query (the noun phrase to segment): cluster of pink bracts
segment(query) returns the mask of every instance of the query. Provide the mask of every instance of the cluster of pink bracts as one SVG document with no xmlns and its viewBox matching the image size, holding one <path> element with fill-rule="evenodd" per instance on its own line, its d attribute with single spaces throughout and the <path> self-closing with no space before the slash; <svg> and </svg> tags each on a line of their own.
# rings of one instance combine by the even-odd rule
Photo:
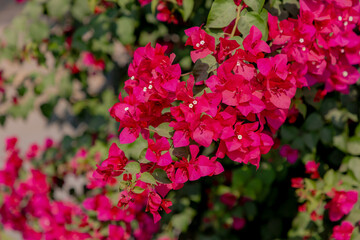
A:
<svg viewBox="0 0 360 240">
<path fill-rule="evenodd" d="M 335 90 L 347 94 L 350 85 L 355 83 L 360 76 L 356 68 L 351 65 L 360 64 L 360 37 L 352 31 L 359 25 L 359 1 L 322 1 L 302 0 L 299 19 L 290 19 L 279 22 L 276 17 L 269 15 L 269 44 L 262 40 L 262 34 L 255 26 L 251 27 L 249 35 L 245 37 L 241 45 L 224 34 L 217 45 L 214 38 L 199 27 L 193 27 L 184 31 L 188 37 L 186 45 L 192 46 L 191 58 L 193 62 L 211 55 L 216 59 L 217 67 L 209 78 L 203 81 L 197 81 L 191 73 L 187 81 L 180 81 L 181 71 L 179 64 L 173 64 L 175 55 L 164 56 L 166 48 L 157 44 L 154 49 L 149 44 L 136 50 L 128 71 L 130 79 L 125 82 L 126 97 L 119 96 L 119 101 L 110 110 L 110 115 L 120 123 L 120 144 L 132 143 L 141 136 L 149 142 L 145 157 L 147 162 L 140 163 L 141 171 L 127 180 L 133 184 L 123 191 L 118 206 L 124 206 L 138 195 L 148 198 L 147 210 L 152 213 L 156 222 L 160 219 L 159 210 L 170 211 L 171 201 L 164 199 L 169 190 L 181 188 L 185 182 L 221 173 L 223 169 L 217 158 L 229 157 L 232 161 L 259 166 L 260 156 L 267 153 L 273 145 L 272 135 L 286 120 L 289 108 L 297 88 L 324 82 L 325 87 L 320 96 Z M 98 168 L 96 176 L 108 180 L 127 172 L 124 167 L 130 162 L 115 144 L 110 148 L 109 157 Z M 153 173 L 157 168 L 165 171 L 171 183 L 146 183 L 141 180 L 141 175 L 146 172 Z M 212 144 L 217 147 L 216 156 L 211 158 L 202 155 L 198 156 L 200 147 L 208 147 Z M 160 126 L 169 126 L 171 135 L 165 136 L 155 130 Z M 171 153 L 181 149 L 189 153 L 179 157 Z M 203 87 L 203 91 L 194 95 L 194 87 Z M 135 186 L 145 190 L 140 193 L 134 193 Z M 266 56 L 274 53 L 274 57 Z"/>
</svg>

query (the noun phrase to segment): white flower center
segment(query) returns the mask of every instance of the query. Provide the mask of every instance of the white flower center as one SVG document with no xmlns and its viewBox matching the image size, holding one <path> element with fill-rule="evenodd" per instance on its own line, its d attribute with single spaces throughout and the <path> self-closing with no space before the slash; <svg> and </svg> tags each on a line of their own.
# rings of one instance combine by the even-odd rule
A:
<svg viewBox="0 0 360 240">
<path fill-rule="evenodd" d="M 350 15 L 348 19 L 350 22 L 353 21 L 353 17 L 351 16 Z"/>
<path fill-rule="evenodd" d="M 242 135 L 238 135 L 237 138 L 240 140 L 243 138 Z"/>
<path fill-rule="evenodd" d="M 202 39 L 200 42 L 201 45 L 204 45 L 205 43 L 204 39 L 203 41 Z"/>
<path fill-rule="evenodd" d="M 148 89 L 152 89 L 152 87 L 154 86 L 150 85 L 149 84 Z"/>
<path fill-rule="evenodd" d="M 338 16 L 338 20 L 341 21 L 342 21 L 342 16 Z"/>
<path fill-rule="evenodd" d="M 200 44 L 198 43 L 197 42 L 196 47 L 200 47 Z"/>
<path fill-rule="evenodd" d="M 129 107 L 125 107 L 125 109 L 123 110 L 128 111 L 129 109 Z"/>
<path fill-rule="evenodd" d="M 303 43 L 304 41 L 303 37 L 302 39 L 301 37 L 299 40 L 300 43 Z"/>
<path fill-rule="evenodd" d="M 342 73 L 343 77 L 347 77 L 348 76 L 348 72 L 347 71 L 343 71 Z"/>
<path fill-rule="evenodd" d="M 196 99 L 195 101 L 194 99 L 193 104 L 196 105 L 197 103 Z"/>
<path fill-rule="evenodd" d="M 189 108 L 193 108 L 193 104 L 190 103 L 189 106 Z"/>
</svg>

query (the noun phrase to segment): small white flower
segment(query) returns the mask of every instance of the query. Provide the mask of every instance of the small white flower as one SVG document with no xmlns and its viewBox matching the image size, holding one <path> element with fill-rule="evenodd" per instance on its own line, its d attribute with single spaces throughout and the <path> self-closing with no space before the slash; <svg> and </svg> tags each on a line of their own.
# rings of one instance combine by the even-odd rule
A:
<svg viewBox="0 0 360 240">
<path fill-rule="evenodd" d="M 154 86 L 150 85 L 149 84 L 148 89 L 152 89 L 152 87 Z"/>
<path fill-rule="evenodd" d="M 342 54 L 343 53 L 346 51 L 343 49 L 340 50 Z"/>
<path fill-rule="evenodd" d="M 317 63 L 314 61 L 313 60 L 312 65 L 315 65 Z"/>
<path fill-rule="evenodd" d="M 351 16 L 350 15 L 348 19 L 350 22 L 353 21 L 353 17 Z"/>
<path fill-rule="evenodd" d="M 131 80 L 134 80 L 135 77 L 133 76 L 131 76 Z"/>
<path fill-rule="evenodd" d="M 203 41 L 202 39 L 200 42 L 201 45 L 204 45 L 205 43 L 204 39 Z"/>
<path fill-rule="evenodd" d="M 348 22 L 346 20 L 344 23 L 344 26 L 347 26 L 348 24 Z"/>
<path fill-rule="evenodd" d="M 280 33 L 283 33 L 283 30 L 280 30 Z"/>
<path fill-rule="evenodd" d="M 348 72 L 347 71 L 343 71 L 342 73 L 343 77 L 347 77 L 348 76 Z"/>
<path fill-rule="evenodd" d="M 306 47 L 302 47 L 302 51 L 306 51 Z"/>
<path fill-rule="evenodd" d="M 302 38 L 300 38 L 299 41 L 300 43 L 304 43 L 304 39 Z"/>
<path fill-rule="evenodd" d="M 189 108 L 193 108 L 193 104 L 189 104 Z"/>
<path fill-rule="evenodd" d="M 196 105 L 197 103 L 196 99 L 195 101 L 194 99 L 193 104 Z"/>
<path fill-rule="evenodd" d="M 242 135 L 238 135 L 237 137 L 240 141 L 242 139 Z"/>
<path fill-rule="evenodd" d="M 240 66 L 240 62 L 236 62 L 238 63 L 235 65 Z"/>
<path fill-rule="evenodd" d="M 125 109 L 123 110 L 128 111 L 129 109 L 129 107 L 125 107 Z"/>
<path fill-rule="evenodd" d="M 152 84 L 152 81 L 149 81 L 150 84 Z"/>
<path fill-rule="evenodd" d="M 198 43 L 197 42 L 196 47 L 200 47 L 200 44 Z"/>
<path fill-rule="evenodd" d="M 338 20 L 341 21 L 342 21 L 342 16 L 338 16 Z"/>
<path fill-rule="evenodd" d="M 146 86 L 145 88 L 144 86 L 143 91 L 146 92 L 147 90 Z"/>
</svg>

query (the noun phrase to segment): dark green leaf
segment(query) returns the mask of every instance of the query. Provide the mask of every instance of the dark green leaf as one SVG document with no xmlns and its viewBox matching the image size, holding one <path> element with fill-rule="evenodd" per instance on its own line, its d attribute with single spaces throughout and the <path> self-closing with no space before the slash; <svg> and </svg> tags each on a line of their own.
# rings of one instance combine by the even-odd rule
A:
<svg viewBox="0 0 360 240">
<path fill-rule="evenodd" d="M 304 126 L 305 129 L 309 131 L 320 131 L 323 126 L 323 121 L 321 115 L 317 113 L 313 113 L 309 115 L 305 121 Z"/>
<path fill-rule="evenodd" d="M 169 179 L 167 174 L 163 169 L 157 168 L 157 170 L 156 168 L 152 174 L 153 176 L 157 181 L 161 183 L 166 184 L 172 183 L 170 179 Z"/>
</svg>

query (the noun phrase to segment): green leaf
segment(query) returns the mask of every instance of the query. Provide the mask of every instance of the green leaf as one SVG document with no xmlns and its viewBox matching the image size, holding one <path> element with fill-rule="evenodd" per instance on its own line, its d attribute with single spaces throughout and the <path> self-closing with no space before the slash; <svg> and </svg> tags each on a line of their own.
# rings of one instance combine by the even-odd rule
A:
<svg viewBox="0 0 360 240">
<path fill-rule="evenodd" d="M 305 121 L 304 126 L 305 129 L 309 131 L 320 131 L 323 126 L 323 121 L 321 115 L 317 113 L 313 113 L 309 115 Z"/>
<path fill-rule="evenodd" d="M 184 11 L 183 16 L 184 21 L 187 21 L 191 14 L 193 10 L 194 4 L 194 0 L 184 0 L 183 3 L 183 7 Z"/>
<path fill-rule="evenodd" d="M 157 5 L 158 5 L 159 1 L 160 0 L 152 0 L 151 3 L 151 10 L 153 14 L 155 14 Z"/>
<path fill-rule="evenodd" d="M 260 12 L 263 7 L 265 0 L 244 0 L 245 4 L 254 10 L 255 11 Z"/>
<path fill-rule="evenodd" d="M 155 132 L 156 131 L 158 135 L 168 138 L 171 138 L 170 132 L 174 131 L 173 130 L 173 128 L 169 126 L 169 122 L 166 122 L 159 125 L 159 126 L 155 128 Z"/>
<path fill-rule="evenodd" d="M 137 194 L 141 194 L 145 189 L 142 188 L 138 186 L 135 186 L 133 190 L 131 191 Z"/>
<path fill-rule="evenodd" d="M 352 137 L 348 140 L 347 145 L 347 149 L 348 153 L 352 154 L 353 155 L 360 155 L 360 137 L 355 136 L 353 137 Z"/>
<path fill-rule="evenodd" d="M 140 172 L 140 164 L 138 162 L 132 161 L 134 162 L 130 162 L 123 168 L 126 170 L 130 173 L 132 174 L 136 174 Z"/>
<path fill-rule="evenodd" d="M 47 7 L 49 14 L 49 16 L 57 18 L 63 17 L 70 9 L 70 0 L 48 0 L 47 3 Z"/>
<path fill-rule="evenodd" d="M 91 10 L 88 1 L 80 0 L 75 0 L 73 7 L 72 5 L 71 11 L 74 17 L 75 18 L 80 21 L 83 21 L 84 17 L 85 17 L 90 14 L 91 14 Z"/>
<path fill-rule="evenodd" d="M 358 157 L 351 157 L 348 164 L 349 168 L 353 173 L 357 180 L 360 181 L 360 158 Z"/>
<path fill-rule="evenodd" d="M 146 183 L 153 184 L 155 185 L 156 183 L 156 181 L 154 177 L 148 172 L 145 172 L 141 174 L 140 180 Z"/>
<path fill-rule="evenodd" d="M 260 13 L 260 14 L 256 12 L 248 12 L 244 10 L 243 10 L 238 24 L 238 28 L 239 30 L 242 34 L 244 38 L 248 35 L 252 26 L 256 26 L 262 33 L 262 40 L 266 41 L 268 37 L 267 15 L 267 10 L 263 9 Z"/>
<path fill-rule="evenodd" d="M 237 6 L 235 4 L 233 0 L 215 0 L 212 5 L 209 13 L 206 26 L 209 28 L 222 28 L 229 25 L 236 17 L 236 10 Z"/>
<path fill-rule="evenodd" d="M 134 19 L 129 17 L 121 17 L 116 21 L 117 29 L 116 27 L 116 32 L 119 37 L 121 42 L 124 44 L 131 44 L 135 41 L 135 37 L 134 33 L 135 29 L 135 25 L 136 23 Z"/>
<path fill-rule="evenodd" d="M 169 179 L 167 174 L 163 169 L 157 168 L 157 170 L 156 168 L 152 174 L 153 176 L 157 181 L 161 183 L 166 184 L 172 183 L 170 179 Z"/>
</svg>

